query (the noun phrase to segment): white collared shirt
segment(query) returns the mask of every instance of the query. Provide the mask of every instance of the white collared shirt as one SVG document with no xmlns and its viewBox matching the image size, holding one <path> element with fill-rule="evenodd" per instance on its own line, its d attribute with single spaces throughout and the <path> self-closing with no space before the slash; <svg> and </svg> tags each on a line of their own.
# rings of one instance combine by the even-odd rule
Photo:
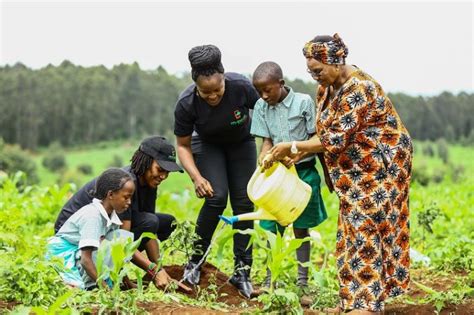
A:
<svg viewBox="0 0 474 315">
<path fill-rule="evenodd" d="M 115 209 L 110 216 L 107 213 L 100 200 L 94 198 L 91 203 L 81 208 L 68 219 L 61 228 L 56 235 L 61 237 L 73 244 L 77 244 L 79 249 L 86 247 L 91 247 L 98 248 L 102 239 L 104 238 L 106 234 L 112 230 L 118 229 L 122 223 L 115 211 Z"/>
</svg>

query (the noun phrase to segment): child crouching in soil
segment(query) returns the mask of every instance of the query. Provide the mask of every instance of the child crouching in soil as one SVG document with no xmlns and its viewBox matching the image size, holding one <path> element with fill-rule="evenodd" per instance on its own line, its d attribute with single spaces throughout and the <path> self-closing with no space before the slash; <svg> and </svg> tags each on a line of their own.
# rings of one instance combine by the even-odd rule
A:
<svg viewBox="0 0 474 315">
<path fill-rule="evenodd" d="M 47 257 L 63 257 L 66 271 L 59 274 L 67 284 L 89 290 L 96 288 L 98 276 L 96 266 L 96 256 L 102 240 L 120 237 L 133 239 L 133 233 L 120 229 L 122 223 L 117 215 L 125 211 L 130 205 L 135 188 L 134 180 L 129 173 L 119 168 L 110 168 L 101 174 L 96 183 L 93 201 L 76 212 L 67 220 L 54 237 L 49 240 L 47 247 Z M 156 263 L 150 261 L 137 250 L 133 256 L 134 261 L 139 261 L 141 265 L 147 266 L 149 277 L 158 288 L 165 288 L 172 280 L 164 269 L 159 269 Z M 136 286 L 125 276 L 124 282 L 125 288 L 132 288 Z M 112 287 L 111 280 L 105 280 L 102 285 Z M 181 289 L 187 291 L 190 289 L 179 283 Z"/>
</svg>

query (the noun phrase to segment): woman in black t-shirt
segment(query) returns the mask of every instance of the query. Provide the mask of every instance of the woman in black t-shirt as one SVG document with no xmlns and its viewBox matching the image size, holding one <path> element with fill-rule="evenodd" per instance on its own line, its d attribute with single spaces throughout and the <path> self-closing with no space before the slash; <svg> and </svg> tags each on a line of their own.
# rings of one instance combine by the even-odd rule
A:
<svg viewBox="0 0 474 315">
<path fill-rule="evenodd" d="M 199 284 L 200 270 L 196 266 L 209 245 L 222 213 L 227 205 L 227 199 L 229 194 L 234 215 L 253 211 L 253 205 L 247 195 L 246 186 L 256 166 L 256 148 L 254 139 L 250 134 L 250 119 L 249 112 L 260 97 L 248 79 L 236 73 L 225 73 L 221 61 L 221 54 L 218 48 L 212 45 L 193 47 L 189 52 L 189 59 L 191 64 L 193 84 L 183 91 L 178 100 L 175 111 L 175 127 L 174 132 L 177 138 L 179 159 L 194 183 L 197 196 L 205 199 L 197 220 L 196 232 L 201 239 L 193 245 L 203 253 L 193 255 L 185 270 L 185 279 L 192 284 Z M 250 297 L 253 290 L 250 280 L 250 267 L 252 263 L 252 247 L 248 248 L 249 236 L 236 233 L 234 237 L 234 247 L 235 271 L 230 281 L 245 297 Z M 233 228 L 244 230 L 253 227 L 253 221 L 234 222 Z"/>
</svg>

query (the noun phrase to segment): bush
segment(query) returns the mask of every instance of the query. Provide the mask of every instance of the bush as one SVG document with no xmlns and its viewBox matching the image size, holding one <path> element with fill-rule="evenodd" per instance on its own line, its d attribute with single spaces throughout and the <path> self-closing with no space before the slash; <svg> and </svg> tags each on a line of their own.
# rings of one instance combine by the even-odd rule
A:
<svg viewBox="0 0 474 315">
<path fill-rule="evenodd" d="M 81 164 L 77 166 L 77 170 L 81 173 L 85 175 L 91 175 L 93 172 L 93 167 L 89 164 Z"/>
<path fill-rule="evenodd" d="M 67 170 L 58 177 L 57 183 L 59 186 L 63 186 L 67 184 L 73 184 L 79 187 L 82 185 L 83 181 L 83 177 L 79 171 L 75 170 Z"/>
<path fill-rule="evenodd" d="M 445 139 L 443 138 L 442 138 L 437 141 L 437 148 L 438 156 L 440 157 L 444 164 L 446 164 L 448 163 L 449 155 L 449 150 L 448 145 Z"/>
<path fill-rule="evenodd" d="M 432 176 L 432 178 L 431 178 L 434 183 L 440 183 L 444 180 L 445 176 L 445 170 L 441 169 L 438 169 Z"/>
<path fill-rule="evenodd" d="M 424 146 L 423 147 L 422 151 L 423 155 L 428 156 L 434 156 L 434 151 L 432 146 L 430 142 L 429 142 Z"/>
<path fill-rule="evenodd" d="M 66 169 L 66 161 L 65 157 L 63 153 L 56 152 L 48 155 L 43 158 L 42 165 L 47 169 L 53 172 L 57 172 Z"/>
<path fill-rule="evenodd" d="M 426 165 L 420 165 L 422 166 L 413 168 L 412 176 L 412 180 L 413 182 L 417 182 L 421 185 L 424 186 L 428 186 L 429 183 L 431 179 L 427 169 Z"/>
<path fill-rule="evenodd" d="M 451 178 L 454 183 L 459 182 L 463 180 L 464 178 L 465 171 L 465 167 L 462 165 L 456 165 L 450 164 L 450 168 Z"/>
<path fill-rule="evenodd" d="M 38 183 L 39 179 L 37 175 L 36 164 L 26 151 L 22 150 L 18 145 L 5 145 L 2 143 L 0 147 L 0 169 L 3 173 L 10 174 L 14 174 L 18 171 L 21 171 L 27 174 L 26 180 L 26 184 L 32 185 Z"/>
<path fill-rule="evenodd" d="M 115 154 L 113 157 L 111 163 L 110 161 L 108 167 L 123 167 L 123 161 L 121 157 L 119 155 Z"/>
<path fill-rule="evenodd" d="M 48 305 L 54 303 L 59 296 L 65 293 L 67 289 L 56 271 L 54 267 L 58 268 L 62 265 L 57 262 L 50 262 L 37 258 L 31 259 L 24 257 L 17 257 L 15 260 L 14 255 L 8 255 L 11 260 L 2 262 L 4 267 L 0 272 L 0 299 L 8 301 L 17 301 L 29 306 Z M 8 267 L 4 264 L 10 264 Z"/>
</svg>

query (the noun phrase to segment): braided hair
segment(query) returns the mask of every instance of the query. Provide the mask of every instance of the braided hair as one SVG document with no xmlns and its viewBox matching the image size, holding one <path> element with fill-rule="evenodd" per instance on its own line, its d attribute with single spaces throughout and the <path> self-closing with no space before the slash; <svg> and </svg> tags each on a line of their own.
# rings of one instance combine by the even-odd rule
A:
<svg viewBox="0 0 474 315">
<path fill-rule="evenodd" d="M 125 184 L 129 181 L 133 181 L 132 176 L 127 172 L 119 168 L 109 168 L 101 174 L 98 178 L 96 182 L 94 191 L 92 192 L 92 196 L 96 198 L 101 200 L 105 199 L 109 191 L 115 192 L 123 188 Z"/>
<path fill-rule="evenodd" d="M 188 56 L 191 66 L 191 75 L 194 82 L 200 75 L 205 76 L 210 76 L 216 73 L 224 73 L 224 68 L 221 62 L 221 53 L 218 47 L 211 45 L 203 45 L 194 47 L 189 51 Z"/>
<path fill-rule="evenodd" d="M 147 170 L 151 168 L 154 159 L 150 156 L 146 154 L 138 149 L 139 150 L 136 150 L 131 160 L 131 169 L 134 174 L 138 177 L 144 175 Z"/>
</svg>

